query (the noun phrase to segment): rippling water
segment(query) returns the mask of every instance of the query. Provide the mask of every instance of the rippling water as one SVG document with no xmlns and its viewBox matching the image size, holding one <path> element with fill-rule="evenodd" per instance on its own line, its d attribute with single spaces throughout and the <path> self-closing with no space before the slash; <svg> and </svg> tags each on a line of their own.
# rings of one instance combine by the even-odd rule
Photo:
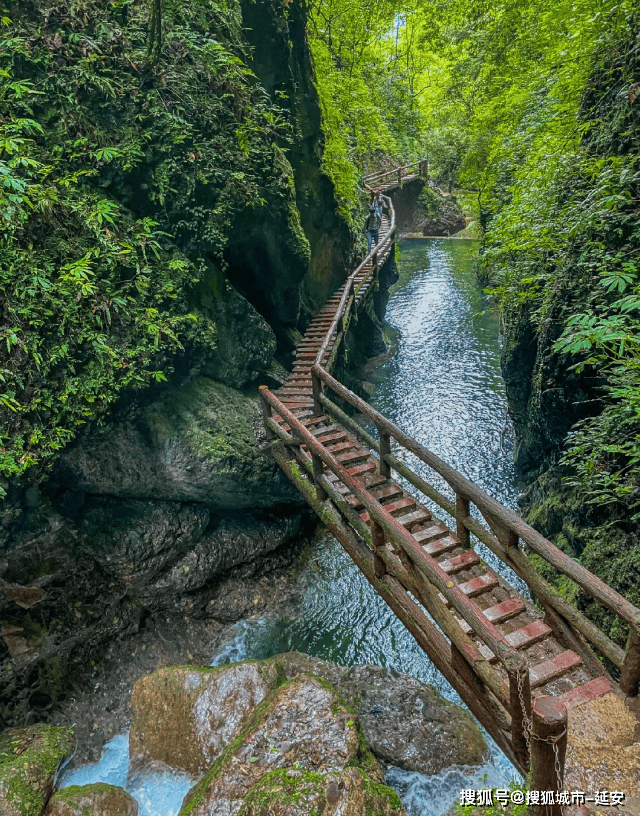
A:
<svg viewBox="0 0 640 816">
<path fill-rule="evenodd" d="M 472 268 L 477 247 L 472 240 L 403 240 L 399 265 L 400 279 L 392 291 L 386 318 L 395 331 L 396 345 L 392 352 L 373 364 L 369 376 L 378 386 L 370 402 L 399 426 L 506 505 L 516 508 L 513 465 L 513 434 L 507 421 L 505 393 L 499 366 L 499 320 L 478 285 Z M 211 657 L 214 666 L 249 658 L 262 658 L 293 649 L 346 666 L 366 663 L 395 668 L 436 686 L 446 697 L 460 703 L 459 698 L 331 536 L 321 535 L 300 577 L 300 605 L 277 619 L 253 619 L 236 624 L 226 645 Z M 493 744 L 491 761 L 480 769 L 450 769 L 432 778 L 391 768 L 386 780 L 398 790 L 410 816 L 438 816 L 450 806 L 462 788 L 501 787 L 518 775 Z M 173 777 L 164 788 L 155 779 L 129 783 L 146 816 L 169 816 L 184 793 L 184 778 Z M 506 575 L 508 571 L 482 547 L 482 556 Z M 407 457 L 407 462 L 436 483 L 428 469 Z M 89 778 L 98 782 L 101 766 L 94 766 Z M 158 805 L 148 791 L 160 796 Z"/>
</svg>

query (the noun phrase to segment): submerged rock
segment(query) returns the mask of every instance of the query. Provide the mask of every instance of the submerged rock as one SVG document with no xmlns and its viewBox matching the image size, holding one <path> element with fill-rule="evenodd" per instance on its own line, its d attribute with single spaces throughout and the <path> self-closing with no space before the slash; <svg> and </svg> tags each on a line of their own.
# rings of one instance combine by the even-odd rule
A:
<svg viewBox="0 0 640 816">
<path fill-rule="evenodd" d="M 409 771 L 416 771 L 426 774 L 435 774 L 452 765 L 481 765 L 488 757 L 488 747 L 480 730 L 469 712 L 444 698 L 436 689 L 407 675 L 375 666 L 363 665 L 348 669 L 299 653 L 290 653 L 277 656 L 288 677 L 294 677 L 300 673 L 313 674 L 332 684 L 358 713 L 364 735 L 372 751 L 379 759 Z"/>
<path fill-rule="evenodd" d="M 281 669 L 274 661 L 238 664 L 218 669 L 207 669 L 192 667 L 173 667 L 162 669 L 136 682 L 132 696 L 133 721 L 129 736 L 131 761 L 137 765 L 149 760 L 156 760 L 194 774 L 208 770 L 224 749 L 238 734 L 257 705 L 285 679 Z"/>
<path fill-rule="evenodd" d="M 0 734 L 0 815 L 5 816 L 40 816 L 53 788 L 55 778 L 62 764 L 74 751 L 75 741 L 69 729 L 43 724 L 38 724 L 30 727 L 9 729 Z"/>
<path fill-rule="evenodd" d="M 50 799 L 44 816 L 138 816 L 138 805 L 134 798 L 121 787 L 100 783 L 82 786 L 71 786 L 59 791 Z"/>
<path fill-rule="evenodd" d="M 400 816 L 402 809 L 395 793 L 381 784 L 379 768 L 368 750 L 362 746 L 356 721 L 335 693 L 315 678 L 300 677 L 282 686 L 255 710 L 246 727 L 228 747 L 210 771 L 185 799 L 180 815 L 207 816 L 244 812 L 258 815 L 263 813 L 289 815 L 309 813 L 364 815 L 371 812 Z"/>
</svg>

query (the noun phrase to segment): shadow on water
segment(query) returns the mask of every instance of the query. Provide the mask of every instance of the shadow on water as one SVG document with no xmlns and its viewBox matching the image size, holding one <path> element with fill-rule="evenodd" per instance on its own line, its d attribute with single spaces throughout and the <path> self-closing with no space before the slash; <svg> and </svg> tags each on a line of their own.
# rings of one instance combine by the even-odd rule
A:
<svg viewBox="0 0 640 816">
<path fill-rule="evenodd" d="M 386 320 L 397 332 L 397 347 L 372 365 L 369 377 L 377 386 L 370 403 L 451 465 L 509 507 L 516 507 L 513 465 L 513 437 L 506 415 L 506 400 L 499 364 L 499 320 L 477 283 L 473 269 L 476 245 L 472 240 L 402 241 L 399 265 L 400 279 L 392 291 Z M 405 672 L 437 687 L 449 700 L 461 701 L 333 538 L 323 533 L 299 578 L 299 604 L 276 619 L 250 619 L 233 626 L 230 640 L 211 658 L 214 666 L 249 658 L 264 658 L 293 649 L 346 666 L 369 663 Z M 491 761 L 479 769 L 450 769 L 431 777 L 390 768 L 386 779 L 400 794 L 409 816 L 439 816 L 454 802 L 462 788 L 504 787 L 518 775 L 493 744 Z M 134 793 L 142 803 L 145 816 L 167 816 L 166 801 L 163 810 L 149 803 L 147 791 L 158 787 L 157 779 L 147 785 L 141 780 Z M 492 554 L 482 551 L 482 556 L 499 570 Z M 176 796 L 181 796 L 181 780 L 175 779 Z M 100 775 L 99 766 L 94 766 L 93 781 Z M 423 475 L 443 487 L 424 469 Z M 421 463 L 407 461 L 418 470 Z"/>
</svg>

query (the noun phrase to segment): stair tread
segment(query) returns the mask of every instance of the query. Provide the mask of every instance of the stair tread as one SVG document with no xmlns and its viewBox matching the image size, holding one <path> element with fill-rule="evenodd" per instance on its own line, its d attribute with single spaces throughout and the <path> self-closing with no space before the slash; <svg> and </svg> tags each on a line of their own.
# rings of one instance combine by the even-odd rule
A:
<svg viewBox="0 0 640 816">
<path fill-rule="evenodd" d="M 495 624 L 502 623 L 518 615 L 526 610 L 525 604 L 519 599 L 508 599 L 484 610 L 483 613 L 488 620 Z"/>
<path fill-rule="evenodd" d="M 480 559 L 476 552 L 471 550 L 438 562 L 441 569 L 448 574 L 456 574 L 456 573 L 469 568 L 480 563 Z"/>
<path fill-rule="evenodd" d="M 439 555 L 450 551 L 460 546 L 460 541 L 454 535 L 450 535 L 422 545 L 422 549 L 430 556 L 435 557 Z"/>
<path fill-rule="evenodd" d="M 420 508 L 410 513 L 397 518 L 398 521 L 401 525 L 406 527 L 418 523 L 430 520 L 432 516 L 431 512 L 424 508 Z"/>
</svg>

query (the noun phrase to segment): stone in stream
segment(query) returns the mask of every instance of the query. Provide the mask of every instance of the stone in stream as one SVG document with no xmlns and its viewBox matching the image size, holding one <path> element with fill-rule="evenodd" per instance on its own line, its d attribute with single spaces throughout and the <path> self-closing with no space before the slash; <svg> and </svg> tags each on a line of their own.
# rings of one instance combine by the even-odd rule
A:
<svg viewBox="0 0 640 816">
<path fill-rule="evenodd" d="M 364 816 L 369 812 L 381 816 L 402 816 L 403 811 L 396 793 L 382 784 L 379 766 L 362 740 L 356 720 L 337 695 L 315 678 L 301 676 L 283 685 L 261 703 L 252 714 L 245 727 L 229 745 L 212 768 L 186 797 L 179 816 L 234 816 L 240 813 L 247 816 L 301 816 L 312 813 Z"/>
<path fill-rule="evenodd" d="M 50 798 L 44 816 L 138 816 L 138 804 L 135 799 L 121 787 L 102 783 L 80 786 L 70 786 L 59 791 Z"/>
<path fill-rule="evenodd" d="M 302 672 L 320 677 L 333 685 L 358 714 L 364 735 L 371 749 L 378 759 L 409 771 L 415 771 L 425 774 L 435 774 L 452 765 L 481 765 L 488 757 L 488 745 L 470 713 L 443 697 L 436 689 L 409 676 L 395 671 L 368 665 L 361 665 L 348 669 L 299 653 L 290 653 L 277 656 L 288 677 L 293 677 Z"/>
<path fill-rule="evenodd" d="M 131 762 L 136 767 L 150 760 L 157 760 L 195 775 L 208 770 L 227 745 L 234 740 L 257 705 L 285 680 L 281 667 L 274 660 L 239 664 L 215 669 L 206 669 L 194 667 L 175 667 L 163 668 L 139 680 L 134 686 L 132 696 L 133 720 L 129 738 Z"/>
<path fill-rule="evenodd" d="M 44 807 L 52 791 L 55 778 L 62 764 L 75 750 L 75 740 L 69 729 L 43 724 L 37 724 L 29 727 L 6 729 L 0 736 L 0 815 L 5 816 L 41 816 Z"/>
</svg>

